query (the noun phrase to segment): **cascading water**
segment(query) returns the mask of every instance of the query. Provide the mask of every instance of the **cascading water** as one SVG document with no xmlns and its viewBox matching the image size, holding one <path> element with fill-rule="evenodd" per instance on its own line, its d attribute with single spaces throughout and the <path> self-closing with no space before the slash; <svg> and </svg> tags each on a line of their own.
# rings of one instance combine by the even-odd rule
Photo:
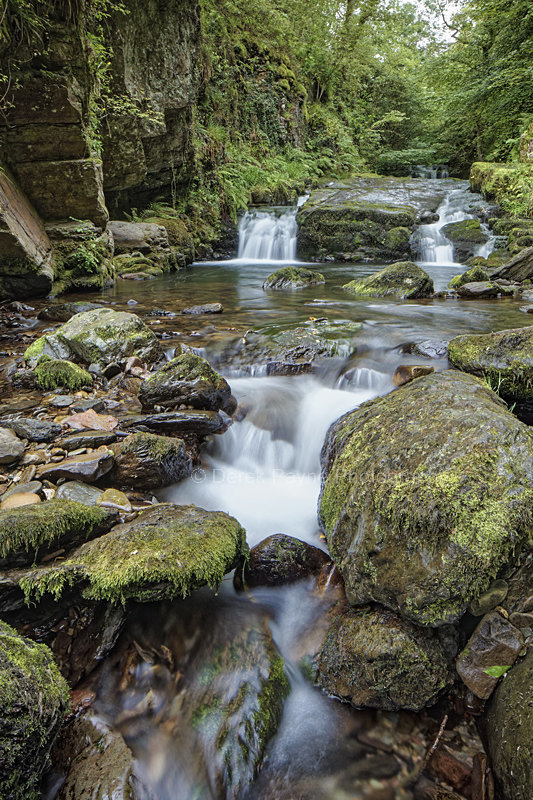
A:
<svg viewBox="0 0 533 800">
<path fill-rule="evenodd" d="M 297 230 L 296 217 L 297 209 L 291 209 L 280 214 L 274 211 L 252 210 L 246 212 L 241 219 L 239 226 L 239 241 L 238 258 L 242 260 L 251 261 L 294 262 L 296 258 L 296 240 Z"/>
</svg>

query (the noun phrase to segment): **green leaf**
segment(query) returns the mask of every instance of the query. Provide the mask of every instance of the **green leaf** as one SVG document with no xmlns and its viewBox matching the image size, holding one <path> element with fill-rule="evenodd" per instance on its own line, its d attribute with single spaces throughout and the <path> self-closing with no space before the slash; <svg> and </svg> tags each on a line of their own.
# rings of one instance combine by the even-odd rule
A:
<svg viewBox="0 0 533 800">
<path fill-rule="evenodd" d="M 502 676 L 510 669 L 512 665 L 505 665 L 501 666 L 492 666 L 485 669 L 484 672 L 488 675 L 494 678 L 498 678 Z"/>
</svg>

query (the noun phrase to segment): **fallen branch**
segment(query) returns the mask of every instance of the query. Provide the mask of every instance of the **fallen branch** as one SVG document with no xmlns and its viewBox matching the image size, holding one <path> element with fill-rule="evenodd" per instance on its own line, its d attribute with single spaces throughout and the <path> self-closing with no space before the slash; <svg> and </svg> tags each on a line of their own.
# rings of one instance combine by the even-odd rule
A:
<svg viewBox="0 0 533 800">
<path fill-rule="evenodd" d="M 401 783 L 401 787 L 404 788 L 414 785 L 428 764 L 431 758 L 438 746 L 448 721 L 448 715 L 446 714 L 443 719 L 436 737 L 432 745 L 420 763 L 407 775 L 405 777 Z"/>
</svg>

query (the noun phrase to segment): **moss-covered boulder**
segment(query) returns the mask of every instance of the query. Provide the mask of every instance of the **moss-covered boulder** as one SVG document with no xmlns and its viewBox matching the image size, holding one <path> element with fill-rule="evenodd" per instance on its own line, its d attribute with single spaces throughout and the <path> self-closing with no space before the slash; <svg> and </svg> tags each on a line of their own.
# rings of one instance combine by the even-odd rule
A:
<svg viewBox="0 0 533 800">
<path fill-rule="evenodd" d="M 491 281 L 478 281 L 474 282 L 466 283 L 458 287 L 456 291 L 459 297 L 463 299 L 488 299 L 495 298 L 502 294 L 507 294 L 506 289 Z"/>
<path fill-rule="evenodd" d="M 133 355 L 147 361 L 155 361 L 161 354 L 156 336 L 137 315 L 106 308 L 97 308 L 74 316 L 52 333 L 44 335 L 31 344 L 24 354 L 25 362 L 34 367 L 42 355 L 48 355 L 54 358 L 68 358 L 88 364 L 120 362 Z"/>
<path fill-rule="evenodd" d="M 63 549 L 70 549 L 89 539 L 109 531 L 117 519 L 117 515 L 105 509 L 88 506 L 74 501 L 54 499 L 38 504 L 0 511 L 0 569 L 13 566 L 29 565 L 50 553 Z"/>
<path fill-rule="evenodd" d="M 40 782 L 42 774 L 48 763 L 49 753 L 69 704 L 68 688 L 53 660 L 51 652 L 44 646 L 21 637 L 11 628 L 0 620 L 0 796 L 5 800 L 36 800 L 41 797 Z"/>
<path fill-rule="evenodd" d="M 448 357 L 452 364 L 466 372 L 485 377 L 489 385 L 505 397 L 515 400 L 529 400 L 533 398 L 533 326 L 524 327 L 487 334 L 467 334 L 453 338 L 448 345 Z"/>
<path fill-rule="evenodd" d="M 211 367 L 207 361 L 198 355 L 188 352 L 173 359 L 143 381 L 139 390 L 139 399 L 144 409 L 152 409 L 156 406 L 171 408 L 182 404 L 194 408 L 216 411 L 221 410 L 231 410 L 234 405 L 230 387 L 225 379 Z"/>
<path fill-rule="evenodd" d="M 509 565 L 533 532 L 531 471 L 533 467 L 533 432 L 510 414 L 504 402 L 477 378 L 451 370 L 423 377 L 340 418 L 328 432 L 322 455 L 323 483 L 319 505 L 320 518 L 331 553 L 344 577 L 348 599 L 353 605 L 374 601 L 401 612 L 403 617 L 422 625 L 438 626 L 459 620 L 471 601 L 480 595 L 497 575 Z"/>
<path fill-rule="evenodd" d="M 263 289 L 298 289 L 326 283 L 323 275 L 315 271 L 304 268 L 290 267 L 285 267 L 276 271 L 267 277 L 263 284 Z"/>
<path fill-rule="evenodd" d="M 37 365 L 34 371 L 34 377 L 36 385 L 47 392 L 61 387 L 73 392 L 92 386 L 93 382 L 92 376 L 84 369 L 70 361 L 65 360 L 49 359 L 43 356 Z"/>
<path fill-rule="evenodd" d="M 448 288 L 452 289 L 456 289 L 468 283 L 482 281 L 489 281 L 490 277 L 488 273 L 479 265 L 474 265 L 463 273 L 455 276 L 448 284 Z"/>
<path fill-rule="evenodd" d="M 533 797 L 533 727 L 533 649 L 529 649 L 526 657 L 512 668 L 495 692 L 488 707 L 484 724 L 493 771 L 503 791 L 504 800 L 528 800 Z"/>
<path fill-rule="evenodd" d="M 47 592 L 59 597 L 68 586 L 77 585 L 83 590 L 84 597 L 119 603 L 131 598 L 142 603 L 164 598 L 183 597 L 202 586 L 216 587 L 227 572 L 231 571 L 248 552 L 244 530 L 235 519 L 222 512 L 206 511 L 195 506 L 165 505 L 156 506 L 143 512 L 132 522 L 116 526 L 108 533 L 84 544 L 63 560 L 11 576 L 16 579 L 28 598 L 39 598 Z"/>
<path fill-rule="evenodd" d="M 400 299 L 407 299 L 427 297 L 432 296 L 434 289 L 433 282 L 427 273 L 415 263 L 407 261 L 395 263 L 367 277 L 354 280 L 344 285 L 343 289 L 353 294 L 367 296 L 386 297 L 390 296 Z"/>
<path fill-rule="evenodd" d="M 129 436 L 120 443 L 112 447 L 115 459 L 115 465 L 111 477 L 114 483 L 121 486 L 147 490 L 160 488 L 179 481 L 189 476 L 192 471 L 192 460 L 185 448 L 183 440 L 147 433 L 139 432 Z"/>
<path fill-rule="evenodd" d="M 344 613 L 336 619 L 328 631 L 319 660 L 318 683 L 329 693 L 358 707 L 369 707 L 387 710 L 409 709 L 417 711 L 435 702 L 439 694 L 451 680 L 451 671 L 439 639 L 433 631 L 415 626 L 387 610 L 356 609 Z"/>
<path fill-rule="evenodd" d="M 489 236 L 482 229 L 479 219 L 468 219 L 458 222 L 453 222 L 446 225 L 442 228 L 442 233 L 452 242 L 454 250 L 454 259 L 460 263 L 466 262 L 470 257 L 474 255 L 477 249 L 488 240 Z"/>
</svg>

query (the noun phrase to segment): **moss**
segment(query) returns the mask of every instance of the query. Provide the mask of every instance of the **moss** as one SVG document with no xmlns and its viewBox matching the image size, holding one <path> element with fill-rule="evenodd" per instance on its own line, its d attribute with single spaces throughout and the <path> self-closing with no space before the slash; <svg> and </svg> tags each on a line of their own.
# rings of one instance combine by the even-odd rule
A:
<svg viewBox="0 0 533 800">
<path fill-rule="evenodd" d="M 475 219 L 469 219 L 458 222 L 453 222 L 443 227 L 442 231 L 447 238 L 453 242 L 462 242 L 483 243 L 487 238 L 481 228 L 479 220 Z"/>
<path fill-rule="evenodd" d="M 128 597 L 143 602 L 161 598 L 185 597 L 193 590 L 205 585 L 214 588 L 247 551 L 244 531 L 235 519 L 221 512 L 210 512 L 191 506 L 167 506 L 161 505 L 142 513 L 134 522 L 114 528 L 110 533 L 83 545 L 63 561 L 48 567 L 38 569 L 23 576 L 21 584 L 28 599 L 49 593 L 58 598 L 66 587 L 78 582 L 85 583 L 84 596 L 94 599 L 103 599 L 113 603 L 123 603 Z"/>
<path fill-rule="evenodd" d="M 392 296 L 402 299 L 426 297 L 433 293 L 433 282 L 426 272 L 412 262 L 406 261 L 393 264 L 367 277 L 352 281 L 344 285 L 343 289 L 353 294 L 364 296 L 376 296 L 381 297 Z"/>
<path fill-rule="evenodd" d="M 44 346 L 46 341 L 46 337 L 42 336 L 44 337 L 40 337 L 30 344 L 24 353 L 24 361 L 28 363 L 39 360 L 42 354 Z"/>
<path fill-rule="evenodd" d="M 285 672 L 283 659 L 280 654 L 276 653 L 271 658 L 269 675 L 258 697 L 259 706 L 254 715 L 254 724 L 262 751 L 268 742 L 276 732 L 281 720 L 283 700 L 289 694 L 290 686 Z"/>
<path fill-rule="evenodd" d="M 303 287 L 326 283 L 323 275 L 315 271 L 303 268 L 291 267 L 284 267 L 269 275 L 263 284 L 263 289 L 305 288 Z"/>
<path fill-rule="evenodd" d="M 136 453 L 140 448 L 143 452 L 147 450 L 150 456 L 154 461 L 159 462 L 170 456 L 174 455 L 175 451 L 183 445 L 182 440 L 178 440 L 149 433 L 140 432 L 132 434 L 125 439 L 121 447 L 122 454 L 131 453 Z"/>
<path fill-rule="evenodd" d="M 92 386 L 93 382 L 92 376 L 86 371 L 77 365 L 69 361 L 47 359 L 45 362 L 41 356 L 38 364 L 35 369 L 34 373 L 36 386 L 44 390 L 53 390 L 59 387 L 63 387 L 71 391 L 77 391 L 83 388 Z"/>
<path fill-rule="evenodd" d="M 463 273 L 454 277 L 447 286 L 452 289 L 458 288 L 463 285 L 471 282 L 484 281 L 489 281 L 491 276 L 480 266 L 474 265 Z"/>
</svg>

